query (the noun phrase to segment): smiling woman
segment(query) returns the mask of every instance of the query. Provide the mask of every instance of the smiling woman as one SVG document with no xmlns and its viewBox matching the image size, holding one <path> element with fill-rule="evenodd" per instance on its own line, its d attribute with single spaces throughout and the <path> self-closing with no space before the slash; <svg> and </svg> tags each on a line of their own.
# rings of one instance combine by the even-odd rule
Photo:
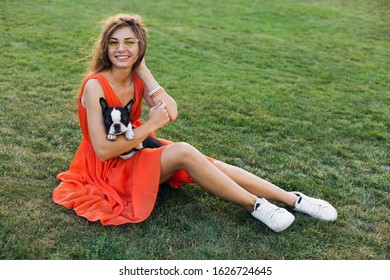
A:
<svg viewBox="0 0 390 280">
<path fill-rule="evenodd" d="M 121 27 L 116 30 L 109 39 L 107 43 L 108 47 L 108 56 L 111 63 L 120 68 L 122 67 L 131 69 L 137 61 L 139 57 L 139 47 L 137 43 L 139 40 L 135 38 L 135 35 L 133 31 L 127 27 Z"/>
<path fill-rule="evenodd" d="M 93 54 L 93 58 L 91 62 L 91 72 L 94 73 L 102 71 L 107 69 L 111 67 L 111 62 L 108 56 L 107 50 L 107 46 L 110 47 L 117 48 L 119 44 L 116 46 L 112 45 L 112 39 L 119 39 L 112 35 L 117 29 L 121 29 L 124 27 L 129 30 L 131 34 L 131 38 L 136 39 L 138 44 L 138 50 L 139 54 L 136 62 L 133 66 L 134 69 L 140 64 L 145 55 L 146 50 L 147 46 L 147 39 L 146 34 L 147 30 L 143 23 L 143 21 L 141 17 L 137 15 L 132 15 L 118 14 L 118 15 L 111 17 L 107 19 L 104 26 L 100 37 L 96 43 L 94 47 Z"/>
<path fill-rule="evenodd" d="M 100 37 L 94 47 L 90 73 L 86 77 L 79 96 L 79 120 L 84 137 L 68 171 L 57 175 L 61 182 L 53 194 L 53 200 L 66 207 L 74 209 L 78 215 L 85 217 L 92 221 L 100 220 L 104 224 L 117 224 L 140 222 L 147 218 L 152 210 L 154 205 L 160 179 L 160 168 L 156 168 L 154 174 L 148 174 L 144 166 L 160 166 L 160 158 L 164 147 L 157 149 L 145 149 L 137 152 L 131 160 L 124 160 L 118 156 L 126 151 L 138 146 L 145 138 L 177 116 L 176 102 L 162 89 L 149 97 L 149 93 L 159 86 L 145 65 L 144 58 L 147 44 L 146 37 L 146 30 L 139 16 L 125 15 L 118 15 L 107 19 Z M 130 115 L 131 122 L 135 127 L 133 141 L 128 141 L 121 136 L 114 142 L 108 141 L 105 136 L 105 129 L 99 100 L 101 96 L 105 98 L 110 107 L 121 107 L 134 99 L 134 105 Z M 149 120 L 143 124 L 138 120 L 141 115 L 142 108 L 141 103 L 144 98 L 150 106 Z M 180 173 L 171 179 L 171 184 L 175 185 L 192 180 L 184 173 Z M 171 143 L 165 140 L 165 144 Z"/>
<path fill-rule="evenodd" d="M 158 190 L 160 184 L 167 183 L 175 189 L 184 183 L 196 183 L 213 194 L 242 206 L 256 218 L 276 232 L 283 231 L 291 225 L 295 218 L 290 212 L 267 201 L 269 199 L 284 203 L 295 210 L 325 221 L 334 221 L 337 217 L 337 211 L 327 202 L 309 197 L 299 192 L 288 192 L 240 168 L 207 157 L 187 143 L 175 143 L 162 139 L 163 146 L 153 149 L 142 149 L 126 161 L 119 155 L 136 147 L 150 135 L 178 117 L 177 103 L 157 82 L 146 65 L 144 59 L 147 43 L 145 27 L 140 16 L 126 15 L 121 14 L 107 19 L 93 53 L 91 74 L 87 76 L 80 90 L 78 109 L 81 129 L 84 137 L 72 162 L 69 170 L 58 175 L 61 182 L 53 194 L 53 201 L 68 208 L 73 208 L 77 214 L 93 221 L 100 220 L 103 225 L 116 225 L 141 222 L 148 218 L 154 207 Z M 109 107 L 122 107 L 132 99 L 134 103 L 130 115 L 134 136 L 131 142 L 120 136 L 115 142 L 106 140 L 105 128 L 100 103 L 100 98 L 105 98 Z M 150 106 L 148 120 L 143 123 L 139 120 L 142 113 L 142 99 Z"/>
</svg>

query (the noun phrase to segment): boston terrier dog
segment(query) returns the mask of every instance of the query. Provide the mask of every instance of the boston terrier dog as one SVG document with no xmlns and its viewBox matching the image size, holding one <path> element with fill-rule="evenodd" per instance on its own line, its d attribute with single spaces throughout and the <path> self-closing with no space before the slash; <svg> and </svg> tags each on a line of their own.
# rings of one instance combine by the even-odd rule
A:
<svg viewBox="0 0 390 280">
<path fill-rule="evenodd" d="M 99 101 L 102 108 L 103 117 L 106 130 L 107 134 L 107 139 L 111 141 L 115 141 L 118 135 L 125 133 L 125 139 L 130 141 L 134 139 L 133 127 L 130 121 L 130 115 L 134 101 L 132 98 L 124 107 L 109 107 L 105 99 L 102 96 Z M 136 147 L 129 151 L 119 156 L 124 159 L 128 159 L 132 157 L 135 153 L 141 149 L 146 148 L 155 148 L 163 146 L 161 142 L 152 136 L 148 136 L 143 142 Z"/>
</svg>

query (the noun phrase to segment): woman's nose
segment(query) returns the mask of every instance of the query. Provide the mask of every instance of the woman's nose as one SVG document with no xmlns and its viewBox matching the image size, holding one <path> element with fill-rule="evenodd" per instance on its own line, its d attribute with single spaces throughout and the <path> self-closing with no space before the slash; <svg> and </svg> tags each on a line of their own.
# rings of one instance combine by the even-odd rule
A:
<svg viewBox="0 0 390 280">
<path fill-rule="evenodd" d="M 125 42 L 120 41 L 119 43 L 118 50 L 125 50 L 126 49 L 124 43 Z"/>
</svg>

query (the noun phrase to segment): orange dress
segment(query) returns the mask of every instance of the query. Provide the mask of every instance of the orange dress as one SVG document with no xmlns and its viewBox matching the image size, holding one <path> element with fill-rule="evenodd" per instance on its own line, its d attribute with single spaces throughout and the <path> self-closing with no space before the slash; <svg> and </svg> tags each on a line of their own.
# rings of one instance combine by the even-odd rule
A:
<svg viewBox="0 0 390 280">
<path fill-rule="evenodd" d="M 77 214 L 91 221 L 100 220 L 103 225 L 118 225 L 128 223 L 140 223 L 149 217 L 154 207 L 159 187 L 159 182 L 161 167 L 161 155 L 165 147 L 173 142 L 161 139 L 165 146 L 154 149 L 144 149 L 137 152 L 132 158 L 125 160 L 118 157 L 112 158 L 106 161 L 101 161 L 97 158 L 90 139 L 87 120 L 86 110 L 81 104 L 80 99 L 86 83 L 90 79 L 97 79 L 100 83 L 109 106 L 122 106 L 121 102 L 107 81 L 101 74 L 97 73 L 90 76 L 85 80 L 80 92 L 80 96 L 78 104 L 79 120 L 83 138 L 68 170 L 57 175 L 57 177 L 61 182 L 54 191 L 52 197 L 53 201 L 69 209 L 73 209 Z M 130 116 L 133 124 L 137 126 L 143 124 L 139 120 L 142 113 L 141 103 L 143 98 L 144 84 L 138 76 L 134 75 L 134 82 L 135 92 L 134 96 L 135 102 Z M 192 179 L 186 171 L 180 170 L 166 182 L 174 188 L 178 188 L 182 183 L 193 183 Z"/>
</svg>

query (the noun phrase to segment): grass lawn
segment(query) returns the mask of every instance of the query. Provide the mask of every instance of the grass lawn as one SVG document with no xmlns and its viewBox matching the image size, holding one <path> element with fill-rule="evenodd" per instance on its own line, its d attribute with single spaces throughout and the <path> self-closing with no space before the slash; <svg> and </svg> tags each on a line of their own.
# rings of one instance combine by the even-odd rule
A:
<svg viewBox="0 0 390 280">
<path fill-rule="evenodd" d="M 48 0 L 26 1 L 1 0 L 0 9 L 0 259 L 323 259 L 390 259 L 390 89 L 390 3 L 386 0 L 320 0 L 208 1 L 204 0 L 170 1 L 90 1 Z M 137 13 L 143 16 L 149 31 L 149 47 L 146 62 L 156 78 L 177 101 L 180 111 L 178 120 L 157 132 L 159 136 L 171 140 L 189 142 L 207 155 L 241 167 L 288 190 L 295 190 L 330 201 L 338 209 L 339 219 L 334 223 L 324 223 L 297 213 L 295 223 L 283 233 L 275 233 L 251 217 L 243 208 L 215 197 L 196 185 L 186 185 L 178 190 L 163 188 L 151 217 L 143 223 L 113 227 L 89 222 L 51 201 L 52 190 L 58 185 L 55 175 L 67 169 L 81 138 L 74 101 L 86 66 L 85 57 L 100 30 L 99 21 L 119 12 Z"/>
</svg>

